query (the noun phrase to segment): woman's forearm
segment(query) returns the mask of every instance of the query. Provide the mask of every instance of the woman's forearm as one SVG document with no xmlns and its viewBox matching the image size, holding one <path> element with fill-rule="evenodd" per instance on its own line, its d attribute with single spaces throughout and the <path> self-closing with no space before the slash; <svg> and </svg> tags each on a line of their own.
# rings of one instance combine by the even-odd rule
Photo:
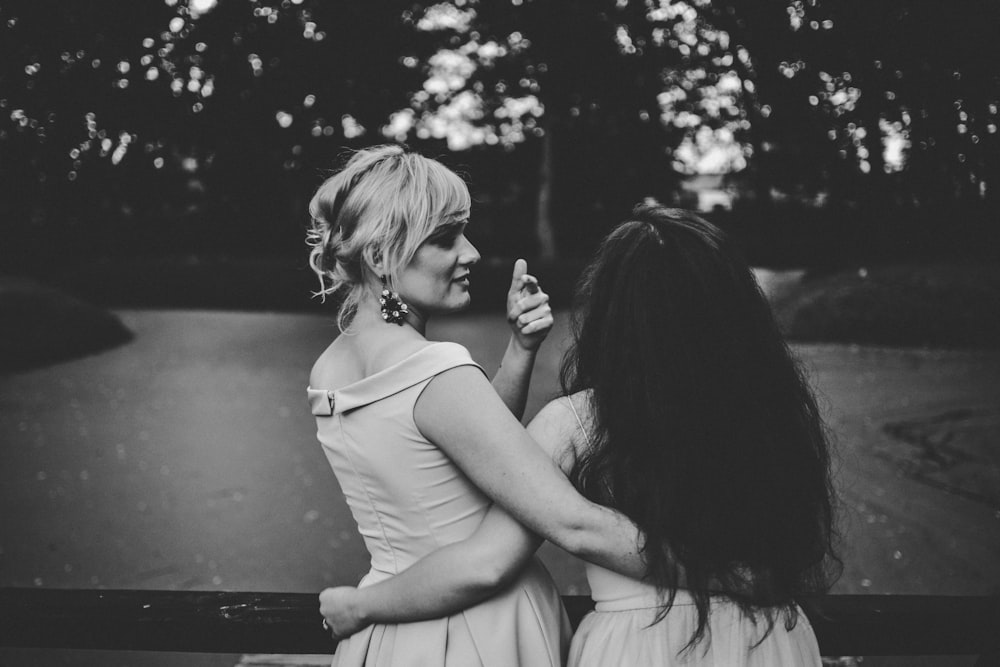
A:
<svg viewBox="0 0 1000 667">
<path fill-rule="evenodd" d="M 334 589 L 325 602 L 328 619 L 334 627 L 351 632 L 373 623 L 389 623 L 410 622 L 451 615 L 482 601 L 513 581 L 540 544 L 541 539 L 530 533 L 499 507 L 493 506 L 489 511 L 474 534 L 464 541 L 445 546 L 427 555 L 402 572 L 385 581 L 358 589 Z"/>
<path fill-rule="evenodd" d="M 644 537 L 635 524 L 618 512 L 589 502 L 590 507 L 576 515 L 579 519 L 573 527 L 561 531 L 562 537 L 558 534 L 553 536 L 557 544 L 579 558 L 632 578 L 641 579 L 646 576 L 646 562 L 642 555 L 640 546 Z"/>
<path fill-rule="evenodd" d="M 471 572 L 465 569 L 467 564 L 458 559 L 449 547 L 444 547 L 421 560 L 402 573 L 376 584 L 359 588 L 349 587 L 327 588 L 320 593 L 320 611 L 334 636 L 340 638 L 349 636 L 374 623 L 400 623 L 413 622 L 452 615 L 487 598 L 495 590 L 482 577 L 482 571 Z"/>
<path fill-rule="evenodd" d="M 461 550 L 445 547 L 425 557 L 400 574 L 377 584 L 357 589 L 354 602 L 355 612 L 362 624 L 412 622 L 451 615 L 485 600 L 497 590 L 497 580 L 481 568 L 472 568 L 470 563 L 462 559 Z"/>
<path fill-rule="evenodd" d="M 493 388 L 510 411 L 518 420 L 522 419 L 526 404 L 531 376 L 533 369 L 537 351 L 525 349 L 517 344 L 513 336 L 511 336 L 499 368 L 492 381 Z"/>
</svg>

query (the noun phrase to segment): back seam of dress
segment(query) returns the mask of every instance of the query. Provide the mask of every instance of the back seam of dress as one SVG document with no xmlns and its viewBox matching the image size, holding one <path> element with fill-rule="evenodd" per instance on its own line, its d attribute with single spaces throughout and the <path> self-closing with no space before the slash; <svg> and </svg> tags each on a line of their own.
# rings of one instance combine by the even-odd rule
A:
<svg viewBox="0 0 1000 667">
<path fill-rule="evenodd" d="M 432 539 L 437 549 L 445 545 L 440 541 L 438 533 L 434 528 L 430 518 L 424 506 L 423 498 L 417 494 L 416 500 L 420 501 L 415 504 L 420 510 L 419 515 L 424 522 L 427 533 Z M 425 388 L 436 375 L 433 375 L 409 387 L 405 390 L 412 390 L 417 387 L 420 387 L 409 414 L 409 420 L 414 430 L 421 435 L 423 435 L 416 423 L 414 413 L 416 404 Z M 415 493 L 420 492 L 415 489 Z"/>
<path fill-rule="evenodd" d="M 396 553 L 384 524 L 380 513 L 369 491 L 365 480 L 350 454 L 350 447 L 344 446 L 344 455 L 354 472 L 377 520 L 383 537 L 383 542 L 388 546 L 393 558 L 394 569 L 394 573 L 399 574 L 399 565 Z M 337 415 L 341 432 L 343 434 L 346 442 L 349 437 L 345 428 L 344 428 L 342 415 Z M 352 446 L 354 443 L 352 438 L 350 438 Z"/>
</svg>

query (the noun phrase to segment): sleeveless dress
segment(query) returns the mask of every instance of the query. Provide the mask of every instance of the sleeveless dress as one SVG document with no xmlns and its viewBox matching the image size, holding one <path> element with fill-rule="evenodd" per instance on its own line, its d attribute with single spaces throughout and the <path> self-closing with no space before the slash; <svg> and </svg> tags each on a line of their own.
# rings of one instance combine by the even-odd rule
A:
<svg viewBox="0 0 1000 667">
<path fill-rule="evenodd" d="M 684 649 L 697 627 L 697 609 L 690 593 L 678 589 L 672 608 L 660 622 L 653 624 L 661 605 L 656 587 L 585 562 L 586 575 L 596 607 L 583 618 L 572 640 L 567 667 L 633 667 L 658 666 L 709 667 L 780 667 L 821 666 L 821 660 L 817 642 L 809 621 L 800 608 L 797 622 L 793 630 L 786 630 L 783 618 L 779 615 L 771 632 L 760 642 L 767 627 L 765 618 L 756 619 L 743 613 L 737 605 L 722 598 L 712 600 L 705 638 L 688 651 Z M 572 401 L 568 400 L 582 432 L 589 442 L 589 435 Z"/>
<path fill-rule="evenodd" d="M 414 403 L 434 376 L 453 367 L 475 364 L 465 348 L 455 343 L 433 343 L 378 373 L 335 391 L 309 387 L 308 392 L 312 413 L 316 415 L 319 441 L 330 463 L 371 557 L 371 569 L 358 586 L 372 585 L 402 571 L 437 548 L 467 538 L 476 530 L 491 503 L 442 451 L 421 434 L 413 420 Z M 533 558 L 516 581 L 492 598 L 451 617 L 403 624 L 375 624 L 340 642 L 332 664 L 337 667 L 461 667 L 481 665 L 485 667 L 562 667 L 571 630 L 557 588 L 541 562 Z"/>
</svg>

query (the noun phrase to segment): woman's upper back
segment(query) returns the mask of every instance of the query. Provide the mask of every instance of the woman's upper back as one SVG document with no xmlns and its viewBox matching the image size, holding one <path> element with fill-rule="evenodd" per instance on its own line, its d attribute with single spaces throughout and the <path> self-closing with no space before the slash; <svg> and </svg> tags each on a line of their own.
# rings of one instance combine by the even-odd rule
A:
<svg viewBox="0 0 1000 667">
<path fill-rule="evenodd" d="M 584 454 L 591 441 L 593 422 L 590 410 L 590 390 L 584 390 L 568 396 L 562 396 L 552 401 L 540 412 L 529 429 L 542 447 L 568 472 L 578 457 Z M 614 602 L 630 601 L 644 606 L 658 604 L 658 595 L 655 587 L 588 562 L 583 562 L 592 597 L 599 606 Z"/>
<path fill-rule="evenodd" d="M 388 329 L 366 327 L 360 330 L 342 334 L 335 339 L 317 359 L 310 372 L 310 386 L 336 389 L 352 384 L 392 366 L 423 348 L 433 344 L 408 327 Z"/>
<path fill-rule="evenodd" d="M 414 405 L 427 384 L 439 373 L 458 366 L 475 365 L 465 348 L 453 343 L 426 343 L 394 354 L 400 359 L 360 378 L 361 358 L 352 368 L 350 356 L 331 346 L 314 368 L 308 392 L 312 411 L 317 419 L 317 435 L 372 556 L 372 565 L 376 578 L 401 571 L 438 546 L 463 539 L 474 531 L 490 503 L 468 480 L 449 458 L 420 432 L 413 419 Z"/>
</svg>

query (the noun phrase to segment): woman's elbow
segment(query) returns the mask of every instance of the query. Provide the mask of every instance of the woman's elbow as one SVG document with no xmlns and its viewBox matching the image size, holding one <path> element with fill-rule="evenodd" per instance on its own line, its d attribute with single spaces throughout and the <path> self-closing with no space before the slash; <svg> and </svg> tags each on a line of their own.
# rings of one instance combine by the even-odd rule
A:
<svg viewBox="0 0 1000 667">
<path fill-rule="evenodd" d="M 550 529 L 549 540 L 572 555 L 591 562 L 605 554 L 619 551 L 620 547 L 616 542 L 622 538 L 622 531 L 616 524 L 620 520 L 603 507 L 589 502 L 588 506 L 568 514 L 557 521 Z"/>
<path fill-rule="evenodd" d="M 497 553 L 495 548 L 490 548 L 473 560 L 475 568 L 468 579 L 472 587 L 481 591 L 485 594 L 490 595 L 507 586 L 516 580 L 528 558 L 518 558 L 512 559 L 510 552 Z"/>
<path fill-rule="evenodd" d="M 508 565 L 496 563 L 487 567 L 483 582 L 487 586 L 494 592 L 505 587 L 511 583 L 516 579 L 518 573 L 518 569 Z"/>
<path fill-rule="evenodd" d="M 514 580 L 516 573 L 498 564 L 487 561 L 477 561 L 475 566 L 464 578 L 464 587 L 466 595 L 480 599 L 484 599 L 491 596 Z"/>
<path fill-rule="evenodd" d="M 578 557 L 585 557 L 591 550 L 591 546 L 593 541 L 591 533 L 582 525 L 576 522 L 572 522 L 555 526 L 550 532 L 548 539 L 557 546 L 571 554 Z"/>
</svg>

